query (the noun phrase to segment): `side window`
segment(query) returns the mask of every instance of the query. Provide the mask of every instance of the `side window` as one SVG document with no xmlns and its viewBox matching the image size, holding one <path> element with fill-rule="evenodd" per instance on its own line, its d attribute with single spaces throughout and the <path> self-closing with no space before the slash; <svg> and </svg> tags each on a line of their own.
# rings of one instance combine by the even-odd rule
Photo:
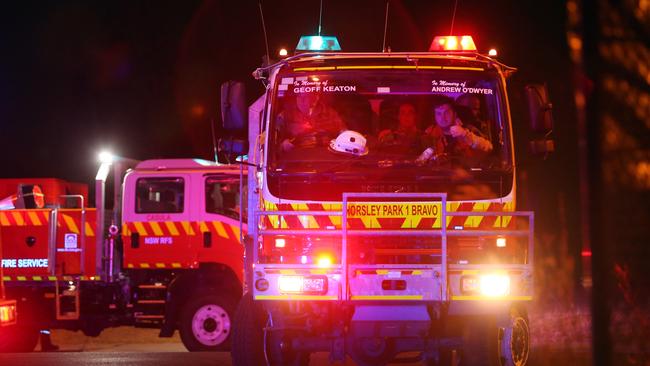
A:
<svg viewBox="0 0 650 366">
<path fill-rule="evenodd" d="M 226 176 L 207 176 L 205 183 L 205 202 L 206 212 L 224 215 L 238 220 L 242 212 L 244 220 L 248 217 L 245 209 L 246 203 L 246 198 L 242 199 L 242 196 L 239 192 L 239 181 L 238 177 Z M 246 186 L 244 183 L 244 197 L 247 190 Z M 245 204 L 242 210 L 242 201 Z"/>
<path fill-rule="evenodd" d="M 141 178 L 137 180 L 136 206 L 135 213 L 179 213 L 183 212 L 184 204 L 184 178 L 164 177 L 166 178 Z"/>
</svg>

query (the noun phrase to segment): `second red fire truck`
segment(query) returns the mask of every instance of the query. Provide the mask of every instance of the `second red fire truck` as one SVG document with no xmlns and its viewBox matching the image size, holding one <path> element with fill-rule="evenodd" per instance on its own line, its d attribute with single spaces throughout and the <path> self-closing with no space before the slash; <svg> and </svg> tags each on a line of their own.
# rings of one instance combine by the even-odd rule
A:
<svg viewBox="0 0 650 366">
<path fill-rule="evenodd" d="M 247 226 L 241 219 L 246 213 L 240 211 L 243 184 L 241 167 L 221 165 L 198 159 L 174 159 L 137 162 L 105 156 L 97 175 L 95 188 L 96 208 L 88 207 L 88 186 L 55 179 L 0 179 L 0 197 L 8 197 L 0 203 L 0 237 L 3 245 L 1 253 L 4 287 L 9 298 L 18 299 L 18 320 L 9 331 L 0 333 L 0 351 L 30 351 L 37 345 L 39 330 L 59 327 L 83 332 L 95 337 L 106 327 L 125 325 L 160 328 L 160 337 L 170 337 L 177 329 L 185 346 L 192 351 L 228 349 L 234 311 L 241 296 L 243 251 L 240 239 Z M 114 173 L 115 193 L 112 198 L 114 209 L 107 209 L 106 186 L 110 173 Z M 14 304 L 2 301 L 0 305 L 0 319 L 10 318 L 7 306 Z M 11 333 L 11 342 L 3 342 L 6 333 Z"/>
</svg>

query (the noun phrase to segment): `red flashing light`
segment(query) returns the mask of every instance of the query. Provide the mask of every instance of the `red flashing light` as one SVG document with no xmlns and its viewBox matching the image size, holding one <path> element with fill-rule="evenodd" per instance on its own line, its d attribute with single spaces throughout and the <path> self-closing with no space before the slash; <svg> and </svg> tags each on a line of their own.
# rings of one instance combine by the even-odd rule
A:
<svg viewBox="0 0 650 366">
<path fill-rule="evenodd" d="M 471 36 L 466 35 L 464 36 L 436 36 L 432 42 L 430 46 L 429 51 L 476 51 L 477 49 L 473 40 Z"/>
</svg>

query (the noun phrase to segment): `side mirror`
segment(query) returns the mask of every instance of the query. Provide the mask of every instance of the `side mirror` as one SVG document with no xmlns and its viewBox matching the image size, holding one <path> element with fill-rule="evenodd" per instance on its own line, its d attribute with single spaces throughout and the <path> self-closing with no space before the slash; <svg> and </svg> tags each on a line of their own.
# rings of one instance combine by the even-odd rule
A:
<svg viewBox="0 0 650 366">
<path fill-rule="evenodd" d="M 228 81 L 221 85 L 221 112 L 223 129 L 231 131 L 242 131 L 246 130 L 246 125 L 248 118 L 247 114 L 248 110 L 246 103 L 245 87 L 242 82 Z"/>
<path fill-rule="evenodd" d="M 528 108 L 530 126 L 533 132 L 540 133 L 549 133 L 553 128 L 553 124 L 552 105 L 549 100 L 546 85 L 536 84 L 525 85 L 525 92 Z"/>
<path fill-rule="evenodd" d="M 555 142 L 550 136 L 554 124 L 552 112 L 553 107 L 548 97 L 548 91 L 546 85 L 540 84 L 531 84 L 525 86 L 525 93 L 528 109 L 529 124 L 534 136 L 529 142 L 531 152 L 536 155 L 544 155 L 555 151 Z"/>
</svg>

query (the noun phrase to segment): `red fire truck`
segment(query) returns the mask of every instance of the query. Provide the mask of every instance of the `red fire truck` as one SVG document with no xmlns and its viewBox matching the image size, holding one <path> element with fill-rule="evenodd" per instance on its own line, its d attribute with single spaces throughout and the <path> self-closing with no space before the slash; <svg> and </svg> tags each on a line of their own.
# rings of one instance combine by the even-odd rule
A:
<svg viewBox="0 0 650 366">
<path fill-rule="evenodd" d="M 255 71 L 254 75 L 264 83 L 266 92 L 248 110 L 249 171 L 247 263 L 245 267 L 247 292 L 240 302 L 234 321 L 232 355 L 235 366 L 308 364 L 311 352 L 329 352 L 332 361 L 344 361 L 347 355 L 360 365 L 423 361 L 427 364 L 524 365 L 528 360 L 530 336 L 527 309 L 533 295 L 533 213 L 516 211 L 515 160 L 510 112 L 506 90 L 508 77 L 516 70 L 476 51 L 472 37 L 436 37 L 429 52 L 343 53 L 335 37 L 313 36 L 301 38 L 295 55 Z M 241 84 L 231 82 L 222 86 L 222 112 L 227 126 L 242 125 L 244 92 Z M 544 87 L 532 86 L 529 99 L 535 129 L 542 137 L 551 115 Z M 548 139 L 534 145 L 551 146 Z"/>
<path fill-rule="evenodd" d="M 238 166 L 222 165 L 199 159 L 152 160 L 137 162 L 105 155 L 95 181 L 95 208 L 88 208 L 88 186 L 55 179 L 0 179 L 0 196 L 7 198 L 0 203 L 0 235 L 4 245 L 1 257 L 6 294 L 18 300 L 19 319 L 14 328 L 12 345 L 0 343 L 4 351 L 16 350 L 29 351 L 36 346 L 39 329 L 62 328 L 82 331 L 87 335 L 96 336 L 106 327 L 125 325 L 160 328 L 160 337 L 170 337 L 178 329 L 184 345 L 191 351 L 228 349 L 234 310 L 242 294 L 243 250 L 240 238 L 247 228 L 241 218 L 240 205 L 243 170 Z M 111 171 L 115 182 L 112 210 L 106 209 L 106 183 Z"/>
</svg>

